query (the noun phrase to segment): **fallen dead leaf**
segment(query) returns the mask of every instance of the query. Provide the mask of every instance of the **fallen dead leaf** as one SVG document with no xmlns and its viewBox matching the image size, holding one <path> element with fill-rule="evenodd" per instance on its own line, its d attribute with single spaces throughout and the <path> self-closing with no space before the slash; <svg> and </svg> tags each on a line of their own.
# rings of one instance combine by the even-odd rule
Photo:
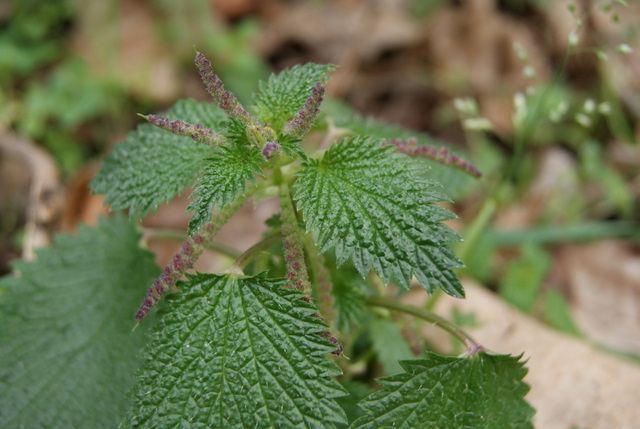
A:
<svg viewBox="0 0 640 429">
<path fill-rule="evenodd" d="M 14 228 L 24 227 L 24 232 L 22 258 L 29 260 L 35 258 L 35 249 L 51 244 L 52 235 L 63 211 L 64 190 L 61 184 L 59 171 L 55 161 L 50 154 L 30 140 L 12 134 L 1 134 L 0 139 L 0 158 L 5 163 L 12 166 L 0 175 L 3 185 L 0 191 L 0 206 L 13 201 L 14 206 L 10 208 L 15 210 L 15 216 L 25 221 L 23 225 L 14 224 Z"/>
<path fill-rule="evenodd" d="M 629 243 L 611 239 L 586 244 L 562 246 L 557 252 L 555 258 L 556 267 L 555 274 L 549 282 L 556 285 L 561 285 L 569 298 L 571 310 L 577 326 L 587 337 L 598 343 L 616 350 L 640 354 L 640 254 Z"/>
</svg>

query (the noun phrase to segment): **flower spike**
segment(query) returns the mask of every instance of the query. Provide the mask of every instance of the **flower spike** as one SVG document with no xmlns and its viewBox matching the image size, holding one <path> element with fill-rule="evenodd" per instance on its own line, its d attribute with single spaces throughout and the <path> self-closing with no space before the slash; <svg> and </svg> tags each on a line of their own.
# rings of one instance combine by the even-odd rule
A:
<svg viewBox="0 0 640 429">
<path fill-rule="evenodd" d="M 304 105 L 293 118 L 288 121 L 283 127 L 283 133 L 296 137 L 301 137 L 310 130 L 320 112 L 319 108 L 323 100 L 326 86 L 323 82 L 318 82 L 314 87 L 312 93 L 306 100 Z"/>
<path fill-rule="evenodd" d="M 265 159 L 269 159 L 271 158 L 282 151 L 282 148 L 280 144 L 276 141 L 269 141 L 264 145 L 262 150 L 262 154 Z"/>
<path fill-rule="evenodd" d="M 171 132 L 174 134 L 188 136 L 199 142 L 214 146 L 219 146 L 226 143 L 225 137 L 218 133 L 200 124 L 191 124 L 178 120 L 172 121 L 168 119 L 154 115 L 139 115 L 150 122 L 153 125 Z"/>
<path fill-rule="evenodd" d="M 441 164 L 454 166 L 478 178 L 482 177 L 482 173 L 478 170 L 476 166 L 463 158 L 451 152 L 445 147 L 438 148 L 430 145 L 418 145 L 416 139 L 412 138 L 405 142 L 398 139 L 383 142 L 382 146 L 392 145 L 396 146 L 396 150 L 409 156 L 427 158 L 435 161 Z"/>
<path fill-rule="evenodd" d="M 162 295 L 167 292 L 170 288 L 175 287 L 176 282 L 189 270 L 193 268 L 194 264 L 201 255 L 220 229 L 227 221 L 242 205 L 254 190 L 248 190 L 244 196 L 240 196 L 226 206 L 214 216 L 212 220 L 187 239 L 182 245 L 180 250 L 174 255 L 171 261 L 163 270 L 161 274 L 155 281 L 149 289 L 135 316 L 138 325 L 142 320 L 159 301 Z"/>
<path fill-rule="evenodd" d="M 230 116 L 239 120 L 246 125 L 257 122 L 255 118 L 244 109 L 234 95 L 229 91 L 225 89 L 223 84 L 219 77 L 214 72 L 211 64 L 201 52 L 196 52 L 195 62 L 202 80 L 205 85 L 207 91 L 212 97 L 215 103 Z"/>
</svg>

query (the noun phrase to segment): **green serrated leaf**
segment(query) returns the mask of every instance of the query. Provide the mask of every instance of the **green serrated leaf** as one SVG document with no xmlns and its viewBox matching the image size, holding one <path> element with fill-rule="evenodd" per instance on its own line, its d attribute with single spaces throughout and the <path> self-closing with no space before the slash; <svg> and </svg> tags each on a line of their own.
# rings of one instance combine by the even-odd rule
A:
<svg viewBox="0 0 640 429">
<path fill-rule="evenodd" d="M 135 356 L 144 342 L 141 332 L 132 333 L 132 317 L 145 292 L 145 288 L 159 272 L 150 253 L 138 247 L 139 234 L 123 216 L 101 220 L 97 228 L 81 227 L 78 236 L 58 236 L 53 247 L 37 251 L 37 262 L 17 262 L 13 265 L 21 274 L 0 279 L 0 288 L 6 290 L 0 296 L 0 417 L 0 428 L 114 428 L 126 412 L 125 394 L 134 381 L 134 373 L 140 362 Z"/>
<path fill-rule="evenodd" d="M 348 391 L 349 395 L 341 398 L 337 398 L 337 401 L 344 410 L 349 421 L 352 422 L 366 413 L 359 407 L 358 403 L 374 391 L 368 384 L 360 381 L 350 380 L 341 380 L 340 382 L 343 387 Z"/>
<path fill-rule="evenodd" d="M 279 142 L 282 147 L 284 153 L 288 156 L 293 158 L 295 154 L 299 156 L 304 161 L 308 160 L 307 156 L 303 150 L 301 146 L 302 140 L 288 135 L 284 135 L 280 137 Z"/>
<path fill-rule="evenodd" d="M 223 147 L 211 157 L 207 159 L 207 163 L 203 168 L 203 174 L 198 178 L 195 189 L 191 195 L 194 200 L 189 204 L 188 211 L 195 211 L 189 223 L 188 231 L 190 236 L 210 220 L 214 206 L 222 207 L 227 203 L 233 201 L 237 195 L 244 193 L 247 181 L 256 182 L 255 175 L 261 173 L 260 167 L 264 160 L 259 151 L 253 148 L 234 146 L 229 147 Z"/>
<path fill-rule="evenodd" d="M 366 318 L 371 317 L 368 308 L 364 302 L 365 290 L 367 284 L 355 269 L 351 268 L 350 270 L 331 270 L 331 276 L 333 285 L 332 294 L 335 300 L 334 305 L 337 315 L 335 322 L 336 327 L 340 332 L 347 333 L 351 332 L 354 326 L 360 325 Z"/>
<path fill-rule="evenodd" d="M 313 315 L 317 310 L 303 299 L 301 292 L 282 288 L 287 279 L 267 279 L 264 274 L 241 278 L 228 275 L 198 274 L 179 284 L 181 292 L 167 306 L 168 312 L 160 316 L 158 329 L 147 352 L 146 361 L 132 394 L 133 404 L 123 427 L 193 427 L 232 428 L 308 427 L 329 428 L 346 422 L 344 413 L 334 398 L 344 395 L 344 390 L 330 377 L 341 374 L 339 368 L 324 355 L 336 347 L 316 334 L 327 329 L 326 325 Z"/>
<path fill-rule="evenodd" d="M 247 135 L 247 128 L 245 124 L 241 121 L 235 118 L 229 118 L 223 122 L 222 125 L 226 133 L 227 138 L 233 145 L 241 147 L 244 146 L 250 146 L 251 144 Z"/>
<path fill-rule="evenodd" d="M 406 156 L 393 153 L 393 148 L 379 146 L 379 140 L 359 137 L 346 139 L 330 148 L 321 161 L 312 160 L 304 164 L 294 185 L 294 197 L 306 223 L 307 231 L 313 231 L 315 240 L 322 252 L 334 246 L 338 265 L 351 257 L 360 274 L 364 277 L 372 267 L 385 282 L 393 276 L 399 285 L 409 288 L 413 274 L 430 293 L 438 287 L 454 297 L 464 297 L 464 291 L 453 270 L 462 267 L 461 262 L 447 246 L 448 242 L 458 240 L 458 236 L 441 222 L 456 216 L 434 202 L 448 200 L 439 191 L 436 184 L 415 173 L 413 162 Z"/>
<path fill-rule="evenodd" d="M 213 156 L 217 149 L 183 136 L 179 136 L 145 123 L 129 134 L 125 142 L 115 145 L 111 155 L 106 158 L 101 169 L 91 183 L 93 192 L 107 195 L 105 203 L 111 205 L 112 210 L 128 209 L 131 217 L 140 218 L 183 191 L 185 187 L 192 183 L 204 166 L 207 158 Z M 223 112 L 211 105 L 190 100 L 181 100 L 162 116 L 172 120 L 178 119 L 191 123 L 198 123 L 215 130 L 220 128 L 225 117 Z"/>
<path fill-rule="evenodd" d="M 286 121 L 291 118 L 300 110 L 311 93 L 316 83 L 320 81 L 326 81 L 326 73 L 335 69 L 334 65 L 323 65 L 311 63 L 297 65 L 290 69 L 285 70 L 277 75 L 271 75 L 267 81 L 259 83 L 259 91 L 254 99 L 253 110 L 260 120 L 279 132 Z"/>
<path fill-rule="evenodd" d="M 522 380 L 527 371 L 519 357 L 479 353 L 469 357 L 448 357 L 431 354 L 425 359 L 400 362 L 406 373 L 377 379 L 383 389 L 367 397 L 360 405 L 367 414 L 354 422 L 351 428 L 419 428 L 423 429 L 460 428 L 478 429 L 511 428 L 533 428 L 531 419 L 535 411 L 523 398 L 530 389 Z"/>
<path fill-rule="evenodd" d="M 400 325 L 387 320 L 375 319 L 370 322 L 368 331 L 372 346 L 382 367 L 383 371 L 387 374 L 392 374 L 402 370 L 399 361 L 416 357 L 403 337 Z"/>
</svg>

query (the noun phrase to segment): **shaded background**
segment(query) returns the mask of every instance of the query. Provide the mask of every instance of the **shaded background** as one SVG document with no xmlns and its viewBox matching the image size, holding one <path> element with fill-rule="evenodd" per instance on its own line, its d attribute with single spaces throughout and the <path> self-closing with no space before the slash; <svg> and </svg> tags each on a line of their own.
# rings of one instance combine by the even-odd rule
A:
<svg viewBox="0 0 640 429">
<path fill-rule="evenodd" d="M 0 274 L 10 272 L 9 260 L 20 257 L 32 258 L 34 248 L 48 244 L 53 232 L 74 230 L 79 221 L 92 224 L 104 210 L 101 198 L 90 195 L 87 185 L 105 153 L 141 120 L 136 114 L 163 111 L 181 97 L 208 100 L 192 62 L 194 46 L 209 57 L 225 84 L 245 103 L 267 73 L 308 61 L 339 64 L 329 83 L 328 92 L 363 114 L 429 134 L 464 151 L 485 175 L 457 197 L 452 209 L 462 218 L 452 224 L 470 244 L 461 249 L 470 298 L 460 306 L 445 299 L 440 310 L 502 352 L 530 354 L 530 401 L 538 408 L 539 427 L 631 427 L 640 417 L 630 404 L 640 398 L 640 255 L 638 246 L 640 99 L 640 7 L 639 2 L 539 0 L 358 0 L 324 1 L 246 0 L 208 1 L 135 0 L 73 1 L 6 0 L 0 3 Z M 221 241 L 243 250 L 262 232 L 261 224 L 276 208 L 266 203 L 253 215 L 249 207 L 221 236 Z M 183 230 L 187 221 L 185 195 L 145 220 L 146 226 Z M 177 244 L 157 242 L 154 247 L 160 265 L 174 252 Z M 221 262 L 210 257 L 201 263 L 214 267 Z"/>
</svg>

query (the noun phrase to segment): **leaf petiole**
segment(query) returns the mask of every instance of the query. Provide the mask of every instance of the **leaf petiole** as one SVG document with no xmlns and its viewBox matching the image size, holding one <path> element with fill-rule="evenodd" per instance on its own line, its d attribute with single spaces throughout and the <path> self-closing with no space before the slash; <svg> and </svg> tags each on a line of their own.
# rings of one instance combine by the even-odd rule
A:
<svg viewBox="0 0 640 429">
<path fill-rule="evenodd" d="M 428 310 L 386 298 L 369 296 L 365 298 L 365 303 L 370 306 L 375 306 L 384 308 L 409 314 L 427 321 L 443 329 L 458 339 L 465 345 L 466 349 L 465 355 L 473 355 L 486 349 L 468 334 L 447 320 Z"/>
<path fill-rule="evenodd" d="M 281 230 L 277 229 L 241 254 L 237 256 L 234 262 L 226 271 L 226 273 L 240 275 L 244 275 L 243 268 L 253 259 L 258 256 L 261 252 L 265 251 L 274 245 L 276 241 L 280 238 Z"/>
<path fill-rule="evenodd" d="M 163 240 L 178 241 L 183 242 L 189 237 L 183 232 L 171 229 L 151 228 L 143 228 L 143 234 L 140 241 L 146 245 L 151 240 Z M 211 250 L 229 257 L 235 259 L 239 258 L 244 253 L 236 249 L 223 243 L 215 241 L 211 241 L 206 244 L 206 249 Z"/>
</svg>

